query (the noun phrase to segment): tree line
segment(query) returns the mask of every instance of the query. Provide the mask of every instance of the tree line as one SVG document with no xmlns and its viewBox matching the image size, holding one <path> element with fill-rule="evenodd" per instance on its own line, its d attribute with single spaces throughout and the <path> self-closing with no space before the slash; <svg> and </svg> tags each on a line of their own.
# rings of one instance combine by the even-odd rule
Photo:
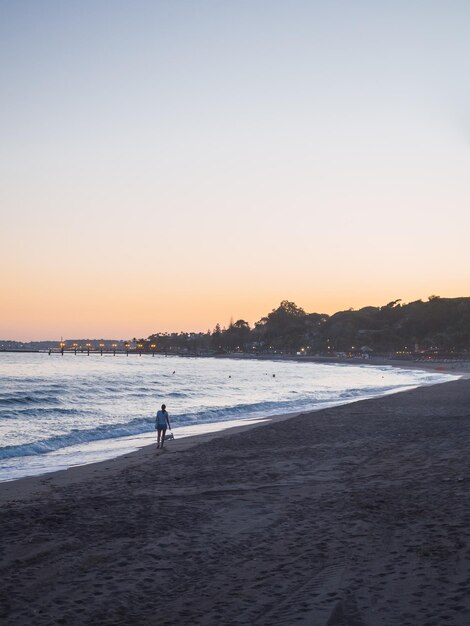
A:
<svg viewBox="0 0 470 626">
<path fill-rule="evenodd" d="M 144 350 L 151 350 L 150 346 L 156 347 L 157 352 L 201 354 L 240 352 L 245 353 L 269 353 L 321 355 L 374 353 L 378 354 L 435 352 L 455 355 L 468 352 L 470 348 L 470 298 L 443 298 L 433 295 L 426 301 L 419 300 L 405 304 L 399 299 L 378 307 L 368 306 L 357 310 L 351 309 L 330 315 L 319 313 L 308 313 L 293 302 L 285 300 L 275 309 L 252 326 L 242 318 L 223 328 L 218 323 L 213 330 L 202 333 L 155 333 L 139 341 Z"/>
</svg>

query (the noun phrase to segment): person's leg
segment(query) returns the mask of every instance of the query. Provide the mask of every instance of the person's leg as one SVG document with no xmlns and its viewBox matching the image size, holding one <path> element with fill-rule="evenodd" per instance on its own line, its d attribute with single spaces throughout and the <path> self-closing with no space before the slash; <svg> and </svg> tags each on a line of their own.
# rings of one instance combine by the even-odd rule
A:
<svg viewBox="0 0 470 626">
<path fill-rule="evenodd" d="M 162 430 L 159 426 L 157 429 L 157 448 L 160 448 L 160 444 L 161 438 Z"/>
<path fill-rule="evenodd" d="M 161 446 L 161 448 L 163 448 L 164 440 L 165 440 L 166 428 L 162 429 Z"/>
</svg>

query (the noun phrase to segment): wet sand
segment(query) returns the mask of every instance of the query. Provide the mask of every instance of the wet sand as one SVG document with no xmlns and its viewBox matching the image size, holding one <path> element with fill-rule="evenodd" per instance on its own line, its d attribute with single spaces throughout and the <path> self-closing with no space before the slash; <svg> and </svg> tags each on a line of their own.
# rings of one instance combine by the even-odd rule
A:
<svg viewBox="0 0 470 626">
<path fill-rule="evenodd" d="M 467 626 L 470 622 L 470 380 L 465 379 L 380 398 L 367 400 L 236 431 L 169 443 L 164 452 L 151 447 L 111 461 L 0 485 L 0 622 L 5 625 L 184 625 Z"/>
</svg>

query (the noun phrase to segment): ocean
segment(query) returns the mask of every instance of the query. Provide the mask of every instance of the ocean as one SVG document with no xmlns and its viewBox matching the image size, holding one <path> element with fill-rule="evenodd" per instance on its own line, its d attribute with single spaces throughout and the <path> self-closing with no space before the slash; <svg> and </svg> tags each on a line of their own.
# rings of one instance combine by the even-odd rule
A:
<svg viewBox="0 0 470 626">
<path fill-rule="evenodd" d="M 271 415 L 304 412 L 454 379 L 453 375 L 366 365 L 330 364 L 275 360 L 201 358 L 125 355 L 73 354 L 21 353 L 0 353 L 0 481 L 11 480 L 24 476 L 41 474 L 118 456 L 153 442 L 155 413 L 162 403 L 166 404 L 176 438 L 259 420 Z"/>
</svg>

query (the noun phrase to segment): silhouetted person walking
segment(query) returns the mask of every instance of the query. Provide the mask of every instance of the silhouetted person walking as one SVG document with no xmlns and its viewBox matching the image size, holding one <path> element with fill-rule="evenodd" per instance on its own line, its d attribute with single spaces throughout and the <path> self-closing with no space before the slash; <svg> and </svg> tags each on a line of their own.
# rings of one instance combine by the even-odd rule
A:
<svg viewBox="0 0 470 626">
<path fill-rule="evenodd" d="M 168 412 L 166 410 L 166 405 L 162 403 L 161 409 L 157 412 L 156 416 L 156 420 L 155 427 L 157 431 L 157 448 L 163 448 L 167 427 L 171 429 Z"/>
</svg>

